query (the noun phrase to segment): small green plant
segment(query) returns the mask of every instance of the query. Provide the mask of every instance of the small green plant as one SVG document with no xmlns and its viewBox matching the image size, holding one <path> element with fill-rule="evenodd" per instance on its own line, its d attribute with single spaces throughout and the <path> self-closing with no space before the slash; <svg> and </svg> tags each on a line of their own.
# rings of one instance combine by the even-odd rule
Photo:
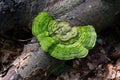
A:
<svg viewBox="0 0 120 80">
<path fill-rule="evenodd" d="M 40 43 L 41 47 L 43 50 L 44 51 L 48 53 L 53 57 L 60 60 L 68 60 L 76 58 L 81 58 L 85 57 L 88 53 L 89 49 L 92 49 L 94 47 L 96 40 L 97 35 L 96 34 L 94 27 L 90 25 L 84 26 L 76 26 L 72 27 L 68 24 L 70 23 L 64 22 L 58 22 L 51 17 L 47 12 L 42 12 L 38 14 L 33 21 L 32 27 L 32 31 L 33 35 L 37 38 Z"/>
</svg>

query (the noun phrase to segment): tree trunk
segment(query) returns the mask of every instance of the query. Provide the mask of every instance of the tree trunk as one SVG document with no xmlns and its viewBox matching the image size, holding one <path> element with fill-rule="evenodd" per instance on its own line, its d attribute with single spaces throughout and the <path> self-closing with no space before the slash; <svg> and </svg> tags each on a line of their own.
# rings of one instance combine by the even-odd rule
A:
<svg viewBox="0 0 120 80">
<path fill-rule="evenodd" d="M 75 0 L 33 0 L 35 1 L 27 0 L 3 0 L 5 1 L 1 1 L 0 8 L 1 6 L 0 12 L 1 10 L 0 19 L 0 31 L 1 33 L 5 33 L 11 29 L 21 26 L 28 26 L 30 22 L 31 23 L 33 19 L 39 12 L 44 11 L 48 11 L 51 16 L 60 21 L 66 21 L 70 23 L 72 25 L 89 25 L 87 24 L 94 25 L 94 26 L 97 31 L 98 32 L 108 26 L 112 25 L 113 22 L 116 14 L 119 10 L 120 9 L 116 9 L 116 4 L 118 0 Z M 31 78 L 35 78 L 34 76 L 40 71 L 42 77 L 43 72 L 48 71 L 55 67 L 56 67 L 56 65 L 61 63 L 62 62 L 53 58 L 52 58 L 48 55 L 42 51 L 38 43 L 33 43 L 35 44 L 29 44 L 25 46 L 21 56 L 14 61 L 9 68 L 9 70 L 7 70 L 3 73 L 7 72 L 6 73 L 3 77 L 0 77 L 0 80 L 9 80 L 12 78 L 17 80 L 19 78 L 27 78 L 30 80 Z M 6 6 L 5 4 L 6 2 Z"/>
</svg>

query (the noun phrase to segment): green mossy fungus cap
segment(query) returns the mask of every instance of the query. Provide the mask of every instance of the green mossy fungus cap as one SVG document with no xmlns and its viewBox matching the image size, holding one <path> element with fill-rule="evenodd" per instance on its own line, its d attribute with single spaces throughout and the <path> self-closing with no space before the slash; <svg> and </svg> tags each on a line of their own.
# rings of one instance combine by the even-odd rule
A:
<svg viewBox="0 0 120 80">
<path fill-rule="evenodd" d="M 37 38 L 40 43 L 41 47 L 43 50 L 44 51 L 48 53 L 53 57 L 60 60 L 68 60 L 76 58 L 82 58 L 86 57 L 90 49 L 91 49 L 95 46 L 97 35 L 93 26 L 89 25 L 85 26 L 77 26 L 71 27 L 68 22 L 58 22 L 51 17 L 47 12 L 42 12 L 38 14 L 33 21 L 32 26 L 32 31 L 33 35 Z"/>
</svg>

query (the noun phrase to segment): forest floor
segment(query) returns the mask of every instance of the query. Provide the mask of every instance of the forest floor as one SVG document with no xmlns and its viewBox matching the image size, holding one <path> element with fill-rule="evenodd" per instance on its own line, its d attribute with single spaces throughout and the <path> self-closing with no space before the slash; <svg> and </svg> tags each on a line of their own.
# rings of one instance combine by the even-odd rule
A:
<svg viewBox="0 0 120 80">
<path fill-rule="evenodd" d="M 61 72 L 58 74 L 56 74 L 48 76 L 47 75 L 45 79 L 42 80 L 120 80 L 120 29 L 120 25 L 117 25 L 117 27 L 114 27 L 108 28 L 101 32 L 97 34 L 97 41 L 95 47 L 92 49 L 90 51 L 87 57 L 86 57 L 82 59 L 76 59 L 68 61 L 65 64 L 71 68 L 67 69 L 66 69 Z M 0 38 L 0 72 L 1 72 L 14 60 L 20 55 L 21 55 L 22 50 L 25 44 L 27 44 L 27 42 L 15 41 L 9 40 L 5 38 L 1 37 Z"/>
</svg>

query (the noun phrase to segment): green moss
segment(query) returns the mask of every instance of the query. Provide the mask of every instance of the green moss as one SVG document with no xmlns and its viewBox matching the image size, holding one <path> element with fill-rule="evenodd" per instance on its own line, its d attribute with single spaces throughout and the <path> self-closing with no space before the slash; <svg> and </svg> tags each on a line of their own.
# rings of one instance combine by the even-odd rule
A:
<svg viewBox="0 0 120 80">
<path fill-rule="evenodd" d="M 46 29 L 48 29 L 48 25 L 49 23 L 52 19 L 53 18 L 49 16 L 47 12 L 41 12 L 43 13 L 39 13 L 38 16 L 36 16 L 33 22 L 32 27 L 32 31 L 33 35 L 37 36 L 39 34 L 45 31 L 49 31 Z"/>
<path fill-rule="evenodd" d="M 64 60 L 68 60 L 76 58 L 81 58 L 85 57 L 88 53 L 89 49 L 92 49 L 94 47 L 96 40 L 97 35 L 96 34 L 94 27 L 90 25 L 86 26 L 76 26 L 72 27 L 68 24 L 70 23 L 64 22 L 58 22 L 53 19 L 49 16 L 47 12 L 42 12 L 34 19 L 32 27 L 32 31 L 33 35 L 37 37 L 37 38 L 40 43 L 42 49 L 46 52 L 47 52 L 53 57 L 57 59 Z"/>
<path fill-rule="evenodd" d="M 76 42 L 76 43 L 68 45 L 64 45 L 60 44 L 56 45 L 56 46 L 53 51 L 52 53 L 51 51 L 51 56 L 52 56 L 58 59 L 63 60 L 68 60 L 76 58 L 80 58 L 84 57 L 88 54 L 88 50 L 82 46 L 79 42 Z"/>
</svg>

